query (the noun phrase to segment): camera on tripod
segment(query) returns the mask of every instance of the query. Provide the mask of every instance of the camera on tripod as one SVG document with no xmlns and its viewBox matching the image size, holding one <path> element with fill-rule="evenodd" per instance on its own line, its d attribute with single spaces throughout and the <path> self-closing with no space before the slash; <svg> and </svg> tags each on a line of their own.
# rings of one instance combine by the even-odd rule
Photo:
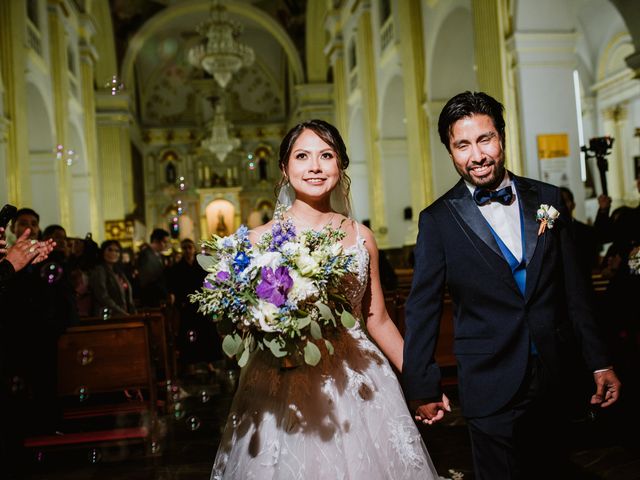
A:
<svg viewBox="0 0 640 480">
<path fill-rule="evenodd" d="M 580 149 L 588 155 L 591 151 L 596 158 L 605 156 L 611 153 L 610 150 L 614 142 L 614 138 L 609 136 L 602 137 L 594 137 L 589 140 L 589 147 L 584 146 Z"/>
<path fill-rule="evenodd" d="M 611 148 L 614 142 L 614 138 L 609 136 L 605 136 L 603 137 L 594 137 L 589 140 L 589 146 L 582 146 L 581 151 L 585 153 L 586 158 L 590 158 L 595 157 L 597 161 L 596 165 L 599 170 L 603 195 L 608 195 L 608 190 L 607 186 L 606 173 L 608 169 L 608 163 L 605 157 L 611 153 Z"/>
</svg>

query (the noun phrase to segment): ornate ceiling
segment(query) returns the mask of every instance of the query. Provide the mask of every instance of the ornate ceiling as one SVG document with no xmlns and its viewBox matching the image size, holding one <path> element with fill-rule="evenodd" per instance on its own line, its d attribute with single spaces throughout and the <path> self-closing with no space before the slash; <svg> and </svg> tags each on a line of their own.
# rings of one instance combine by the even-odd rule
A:
<svg viewBox="0 0 640 480">
<path fill-rule="evenodd" d="M 287 85 L 291 75 L 291 51 L 287 52 L 276 30 L 284 31 L 294 47 L 298 62 L 303 61 L 304 51 L 304 19 L 307 0 L 237 0 L 221 3 L 229 8 L 230 18 L 242 26 L 242 32 L 238 39 L 254 49 L 256 59 L 252 66 L 240 70 L 223 91 L 206 72 L 190 65 L 187 60 L 187 51 L 203 39 L 195 29 L 208 15 L 210 4 L 209 0 L 110 0 L 119 63 L 126 65 L 128 56 L 132 56 L 132 42 L 136 47 L 132 61 L 136 87 L 139 121 L 143 127 L 192 126 L 200 127 L 210 121 L 213 115 L 213 104 L 221 101 L 225 102 L 228 119 L 235 124 L 271 122 L 280 122 L 286 120 L 289 89 Z M 270 28 L 268 22 L 260 21 L 261 16 L 270 18 L 275 28 Z"/>
</svg>

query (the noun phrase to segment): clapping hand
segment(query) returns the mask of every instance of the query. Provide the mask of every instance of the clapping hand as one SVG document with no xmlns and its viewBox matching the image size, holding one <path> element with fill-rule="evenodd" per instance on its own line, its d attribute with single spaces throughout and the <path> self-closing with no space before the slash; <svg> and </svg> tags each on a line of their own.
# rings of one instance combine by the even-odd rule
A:
<svg viewBox="0 0 640 480">
<path fill-rule="evenodd" d="M 446 412 L 451 412 L 450 402 L 448 398 L 445 394 L 442 394 L 442 400 L 438 402 L 420 403 L 422 402 L 411 402 L 410 408 L 415 412 L 414 417 L 416 421 L 431 425 L 443 419 Z"/>
<path fill-rule="evenodd" d="M 55 242 L 51 239 L 44 241 L 29 240 L 30 229 L 26 229 L 14 245 L 7 249 L 4 240 L 0 247 L 2 247 L 1 251 L 6 254 L 6 260 L 10 262 L 13 266 L 15 271 L 19 271 L 30 263 L 38 263 L 46 259 L 55 246 Z"/>
</svg>

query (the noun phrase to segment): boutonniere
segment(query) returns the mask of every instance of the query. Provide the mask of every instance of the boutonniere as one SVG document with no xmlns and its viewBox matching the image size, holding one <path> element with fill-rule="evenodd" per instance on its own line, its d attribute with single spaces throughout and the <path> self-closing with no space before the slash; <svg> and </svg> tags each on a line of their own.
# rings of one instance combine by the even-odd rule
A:
<svg viewBox="0 0 640 480">
<path fill-rule="evenodd" d="M 536 219 L 540 224 L 538 232 L 538 236 L 542 235 L 547 227 L 552 230 L 555 220 L 560 216 L 560 212 L 551 205 L 541 204 L 536 214 Z"/>
</svg>

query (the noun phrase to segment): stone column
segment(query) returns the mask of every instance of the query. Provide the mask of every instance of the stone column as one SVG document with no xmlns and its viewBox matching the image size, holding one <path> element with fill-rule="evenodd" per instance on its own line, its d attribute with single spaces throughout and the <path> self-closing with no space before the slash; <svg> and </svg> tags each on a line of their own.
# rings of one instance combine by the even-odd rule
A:
<svg viewBox="0 0 640 480">
<path fill-rule="evenodd" d="M 403 71 L 404 93 L 404 107 L 406 118 L 406 129 L 411 195 L 411 204 L 413 215 L 411 226 L 406 236 L 406 242 L 410 244 L 416 241 L 418 229 L 418 214 L 426 205 L 434 200 L 429 125 L 427 117 L 422 107 L 426 99 L 425 92 L 425 57 L 421 18 L 420 0 L 407 0 L 398 2 L 398 11 L 400 46 L 399 50 Z"/>
<path fill-rule="evenodd" d="M 102 238 L 103 225 L 100 183 L 98 179 L 99 166 L 98 158 L 96 122 L 96 108 L 94 84 L 94 75 L 97 53 L 92 43 L 92 38 L 95 33 L 94 23 L 86 16 L 81 19 L 80 42 L 80 75 L 84 124 L 84 132 L 86 147 L 88 173 L 90 177 L 90 183 L 88 195 L 90 204 L 89 208 L 91 220 L 91 230 L 97 238 Z"/>
<path fill-rule="evenodd" d="M 338 35 L 325 49 L 325 55 L 329 58 L 333 73 L 333 91 L 334 107 L 335 123 L 346 143 L 348 143 L 348 128 L 347 105 L 347 94 L 346 90 L 347 84 L 347 77 L 344 56 L 344 46 L 342 40 L 342 36 Z"/>
<path fill-rule="evenodd" d="M 477 68 L 476 75 L 480 90 L 485 92 L 499 100 L 505 106 L 506 138 L 505 154 L 508 168 L 517 174 L 523 174 L 525 170 L 521 159 L 520 140 L 520 132 L 518 128 L 518 115 L 515 85 L 513 80 L 512 61 L 511 54 L 506 47 L 505 38 L 511 33 L 505 0 L 472 0 L 472 6 L 474 26 L 474 34 L 475 56 Z"/>
<path fill-rule="evenodd" d="M 96 96 L 97 111 L 96 115 L 97 125 L 97 137 L 99 153 L 99 176 L 101 185 L 103 220 L 119 220 L 124 219 L 125 215 L 133 209 L 130 126 L 132 122 L 128 107 L 128 96 L 123 93 L 113 96 L 106 92 L 99 92 Z"/>
<path fill-rule="evenodd" d="M 566 169 L 569 185 L 576 199 L 576 216 L 582 218 L 584 214 L 584 187 L 581 177 L 580 147 L 578 133 L 578 124 L 573 75 L 575 64 L 576 33 L 537 31 L 535 32 L 518 32 L 513 35 L 510 45 L 516 61 L 515 67 L 520 106 L 523 161 L 525 175 L 535 178 L 541 178 L 541 165 L 538 157 L 537 136 L 547 134 L 567 134 L 569 151 L 568 163 Z"/>
<path fill-rule="evenodd" d="M 0 1 L 0 72 L 4 86 L 4 125 L 6 133 L 6 161 L 5 180 L 7 201 L 19 207 L 28 205 L 31 201 L 31 191 L 29 179 L 29 152 L 27 132 L 26 87 L 24 79 L 26 64 L 24 37 L 26 29 L 26 14 L 23 2 L 7 1 Z"/>
<path fill-rule="evenodd" d="M 380 138 L 378 126 L 378 99 L 376 83 L 376 73 L 374 45 L 372 32 L 371 3 L 367 1 L 359 3 L 356 38 L 357 71 L 363 111 L 364 123 L 364 131 L 370 178 L 369 189 L 371 225 L 380 248 L 386 248 L 388 227 L 385 212 L 384 184 L 382 174 L 381 156 L 378 143 Z"/>
<path fill-rule="evenodd" d="M 57 144 L 63 145 L 66 149 L 79 147 L 68 145 L 69 87 L 67 49 L 67 34 L 65 30 L 63 6 L 59 3 L 50 3 L 48 6 L 50 67 L 54 105 L 54 121 Z M 63 227 L 69 228 L 71 224 L 71 207 L 69 199 L 71 195 L 69 174 L 66 164 L 58 160 L 55 164 L 54 176 L 57 182 L 60 222 Z"/>
</svg>

